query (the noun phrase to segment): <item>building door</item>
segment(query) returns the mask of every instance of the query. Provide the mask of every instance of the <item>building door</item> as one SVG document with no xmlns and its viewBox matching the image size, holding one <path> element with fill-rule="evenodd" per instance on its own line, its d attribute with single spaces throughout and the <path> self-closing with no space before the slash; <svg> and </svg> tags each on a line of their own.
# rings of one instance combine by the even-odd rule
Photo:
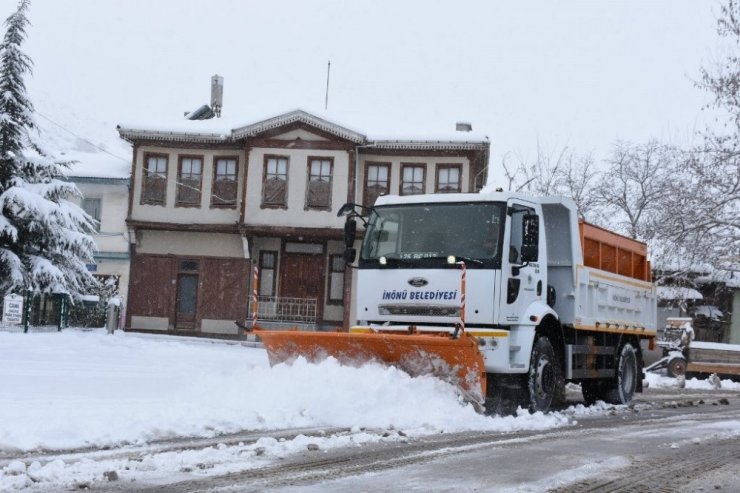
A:
<svg viewBox="0 0 740 493">
<path fill-rule="evenodd" d="M 323 305 L 324 267 L 325 260 L 323 255 L 284 252 L 280 262 L 280 298 L 315 299 L 315 321 L 321 320 Z M 310 319 L 312 307 L 305 313 Z"/>
<path fill-rule="evenodd" d="M 177 289 L 176 310 L 175 327 L 178 329 L 193 329 L 195 326 L 195 321 L 197 313 L 197 298 L 199 279 L 198 269 L 199 267 L 199 262 L 195 260 L 179 260 L 177 279 Z"/>
</svg>

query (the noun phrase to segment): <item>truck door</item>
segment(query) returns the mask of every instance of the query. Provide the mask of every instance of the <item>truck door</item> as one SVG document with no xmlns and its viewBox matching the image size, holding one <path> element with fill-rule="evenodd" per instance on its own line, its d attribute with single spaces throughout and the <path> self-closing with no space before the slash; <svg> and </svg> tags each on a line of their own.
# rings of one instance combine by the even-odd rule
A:
<svg viewBox="0 0 740 493">
<path fill-rule="evenodd" d="M 526 262 L 522 260 L 522 249 L 527 221 L 527 217 L 535 214 L 535 209 L 530 205 L 516 201 L 508 203 L 507 214 L 507 233 L 505 238 L 502 262 L 502 279 L 499 316 L 499 322 L 504 325 L 531 324 L 530 320 L 523 320 L 524 313 L 529 305 L 537 299 L 543 299 L 546 292 L 539 260 L 544 256 L 542 249 L 538 252 L 540 258 Z"/>
</svg>

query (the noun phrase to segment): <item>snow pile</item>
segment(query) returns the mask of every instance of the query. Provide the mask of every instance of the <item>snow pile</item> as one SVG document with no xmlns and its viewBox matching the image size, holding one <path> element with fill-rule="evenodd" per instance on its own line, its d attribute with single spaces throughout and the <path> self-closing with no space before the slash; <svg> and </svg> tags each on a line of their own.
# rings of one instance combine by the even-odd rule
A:
<svg viewBox="0 0 740 493">
<path fill-rule="evenodd" d="M 360 368 L 342 367 L 334 359 L 315 366 L 299 359 L 292 366 L 280 365 L 270 369 L 264 350 L 219 342 L 126 334 L 105 335 L 104 331 L 86 332 L 69 330 L 61 333 L 32 334 L 0 333 L 0 423 L 0 449 L 59 449 L 143 442 L 177 436 L 209 436 L 238 431 L 320 427 L 402 429 L 411 434 L 473 430 L 506 431 L 548 428 L 568 424 L 568 417 L 556 414 L 547 415 L 522 413 L 518 417 L 492 418 L 477 414 L 470 405 L 463 403 L 453 387 L 432 377 L 412 378 L 399 370 L 371 364 Z"/>
<path fill-rule="evenodd" d="M 177 476 L 221 474 L 264 466 L 287 455 L 388 441 L 407 441 L 411 437 L 435 433 L 474 430 L 497 432 L 540 430 L 571 424 L 567 415 L 519 412 L 518 416 L 488 417 L 478 414 L 460 398 L 453 387 L 432 377 L 413 378 L 398 370 L 373 364 L 359 368 L 344 367 L 331 359 L 315 366 L 299 359 L 292 365 L 269 366 L 264 349 L 246 347 L 234 342 L 122 333 L 107 335 L 103 329 L 92 331 L 67 330 L 61 333 L 0 333 L 0 450 L 9 460 L 0 463 L 0 491 L 59 487 L 78 489 L 106 480 L 112 470 L 123 481 L 170 479 Z M 262 438 L 246 443 L 167 451 L 147 443 L 153 440 L 182 436 L 211 437 L 244 430 L 258 430 Z M 70 450 L 43 460 L 32 458 L 35 451 L 84 448 L 101 448 L 79 454 Z M 277 429 L 319 429 L 315 436 L 298 435 L 280 439 Z M 132 453 L 120 453 L 100 447 L 128 444 Z M 30 453 L 25 461 L 9 459 Z"/>
<path fill-rule="evenodd" d="M 646 372 L 646 381 L 650 388 L 677 388 L 677 379 L 650 372 Z M 693 378 L 685 380 L 685 389 L 708 390 L 714 390 L 715 386 L 709 378 L 705 379 Z M 740 391 L 740 382 L 735 382 L 729 379 L 724 379 L 720 381 L 722 390 L 727 390 Z"/>
</svg>

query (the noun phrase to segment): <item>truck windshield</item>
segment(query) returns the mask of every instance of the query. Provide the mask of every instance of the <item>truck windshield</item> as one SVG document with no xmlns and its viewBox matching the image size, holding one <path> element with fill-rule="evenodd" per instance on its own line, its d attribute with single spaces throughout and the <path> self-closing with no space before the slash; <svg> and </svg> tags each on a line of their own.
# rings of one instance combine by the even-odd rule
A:
<svg viewBox="0 0 740 493">
<path fill-rule="evenodd" d="M 440 203 L 395 205 L 376 207 L 371 216 L 364 240 L 360 260 L 360 267 L 376 267 L 383 262 L 389 267 L 442 267 L 447 265 L 447 257 L 453 255 L 460 260 L 466 260 L 469 268 L 500 268 L 505 204 L 477 202 L 473 203 Z"/>
</svg>

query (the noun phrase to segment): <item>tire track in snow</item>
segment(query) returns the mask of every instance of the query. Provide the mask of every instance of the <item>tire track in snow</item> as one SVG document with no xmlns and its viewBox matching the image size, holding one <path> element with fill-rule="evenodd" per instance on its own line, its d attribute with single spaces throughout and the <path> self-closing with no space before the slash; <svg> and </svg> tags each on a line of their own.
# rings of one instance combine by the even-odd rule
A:
<svg viewBox="0 0 740 493">
<path fill-rule="evenodd" d="M 136 484 L 136 491 L 154 493 L 234 491 L 254 492 L 296 486 L 312 486 L 325 482 L 370 473 L 386 471 L 435 461 L 478 450 L 517 448 L 529 443 L 550 441 L 554 439 L 597 438 L 619 429 L 619 433 L 641 434 L 642 430 L 675 426 L 685 419 L 694 422 L 715 422 L 719 420 L 738 418 L 738 409 L 705 405 L 699 414 L 682 413 L 671 407 L 655 410 L 655 415 L 647 416 L 648 412 L 623 411 L 620 421 L 615 422 L 616 417 L 605 415 L 579 417 L 580 423 L 572 428 L 536 432 L 496 433 L 466 433 L 435 435 L 401 443 L 387 443 L 377 446 L 367 446 L 330 450 L 320 456 L 313 452 L 306 452 L 258 469 L 251 469 L 226 475 L 182 481 L 173 484 L 147 487 L 141 483 Z M 636 470 L 641 471 L 628 489 L 613 489 L 614 492 L 635 491 L 635 485 L 641 485 L 655 477 L 656 459 Z M 700 461 L 697 456 L 696 470 L 715 464 L 718 468 L 736 459 L 734 455 Z M 608 487 L 621 488 L 620 477 L 615 482 L 598 483 L 592 488 L 587 479 L 582 486 L 584 492 L 609 491 Z M 134 485 L 118 485 L 107 491 L 126 491 Z M 682 469 L 680 464 L 664 475 L 669 478 L 676 475 L 675 469 Z M 571 490 L 569 486 L 556 492 L 581 491 Z M 700 411 L 694 406 L 693 412 Z M 668 493 L 675 490 L 664 490 Z"/>
<path fill-rule="evenodd" d="M 738 447 L 737 436 L 711 443 L 691 446 L 689 454 L 685 449 L 677 449 L 668 457 L 661 457 L 633 463 L 625 468 L 605 473 L 606 478 L 593 478 L 576 482 L 562 487 L 550 490 L 550 493 L 659 493 L 680 493 L 684 491 L 687 483 L 722 467 L 740 463 L 740 447 Z M 712 489 L 707 485 L 706 490 Z"/>
</svg>

